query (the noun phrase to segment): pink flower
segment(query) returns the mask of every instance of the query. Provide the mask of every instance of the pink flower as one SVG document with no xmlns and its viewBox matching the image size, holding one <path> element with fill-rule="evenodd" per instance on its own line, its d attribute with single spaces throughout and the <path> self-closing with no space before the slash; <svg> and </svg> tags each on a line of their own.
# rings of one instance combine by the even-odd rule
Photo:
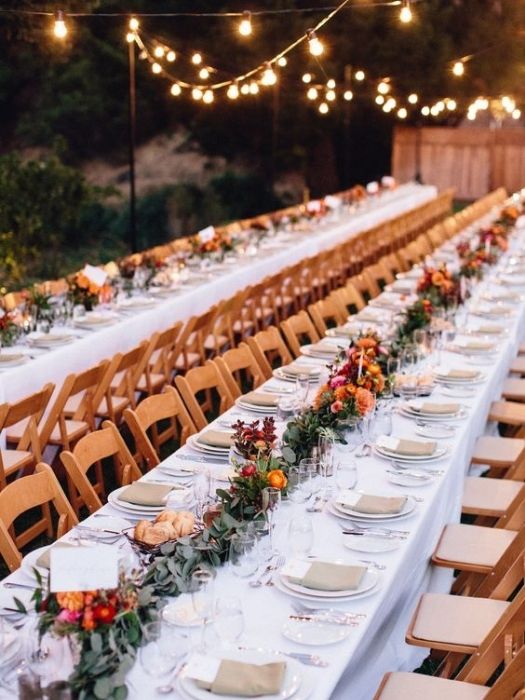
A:
<svg viewBox="0 0 525 700">
<path fill-rule="evenodd" d="M 337 400 L 332 403 L 330 409 L 333 414 L 340 412 L 343 408 L 343 403 L 341 400 Z"/>
<path fill-rule="evenodd" d="M 77 611 L 71 611 L 67 609 L 62 609 L 57 616 L 57 621 L 66 623 L 73 624 L 77 622 L 81 616 L 81 612 Z"/>
<path fill-rule="evenodd" d="M 347 383 L 346 378 L 342 375 L 338 374 L 333 377 L 330 381 L 330 387 L 331 389 L 335 389 L 346 384 Z"/>
</svg>

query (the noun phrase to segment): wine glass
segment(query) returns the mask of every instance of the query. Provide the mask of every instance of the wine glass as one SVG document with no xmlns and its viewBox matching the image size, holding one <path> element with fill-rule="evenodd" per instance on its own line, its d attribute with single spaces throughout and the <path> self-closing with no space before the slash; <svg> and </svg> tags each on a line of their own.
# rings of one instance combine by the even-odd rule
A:
<svg viewBox="0 0 525 700">
<path fill-rule="evenodd" d="M 161 620 L 157 620 L 152 622 L 147 623 L 142 626 L 143 645 L 139 648 L 139 658 L 143 671 L 149 676 L 153 677 L 156 681 L 160 680 L 164 683 L 168 682 L 170 674 L 172 674 L 176 668 L 177 664 L 177 659 L 173 652 L 172 645 L 171 635 L 163 634 L 163 624 Z"/>
<path fill-rule="evenodd" d="M 190 585 L 190 589 L 193 607 L 196 614 L 202 621 L 200 646 L 204 651 L 206 647 L 205 640 L 205 632 L 206 626 L 213 614 L 214 606 L 214 589 L 215 571 L 208 569 L 197 569 L 191 574 Z"/>
<path fill-rule="evenodd" d="M 211 475 L 209 469 L 205 468 L 196 473 L 193 482 L 194 495 L 197 503 L 197 514 L 199 519 L 202 520 L 205 506 L 210 493 Z"/>
<path fill-rule="evenodd" d="M 259 566 L 256 537 L 254 533 L 246 532 L 238 532 L 230 538 L 229 559 L 230 565 L 233 573 L 240 577 L 247 577 L 255 573 Z"/>
<path fill-rule="evenodd" d="M 394 393 L 396 378 L 399 373 L 401 369 L 401 365 L 400 358 L 392 356 L 388 358 L 387 363 L 386 369 L 387 381 L 385 389 L 383 395 L 388 398 L 394 398 Z"/>
<path fill-rule="evenodd" d="M 259 566 L 270 560 L 272 555 L 270 544 L 268 521 L 265 518 L 252 521 L 251 525 L 257 541 L 258 558 Z"/>
<path fill-rule="evenodd" d="M 328 491 L 328 477 L 333 476 L 334 446 L 334 440 L 330 437 L 320 436 L 318 442 L 319 457 L 321 470 L 324 482 L 324 488 L 327 493 Z"/>
<path fill-rule="evenodd" d="M 309 554 L 313 546 L 314 540 L 314 532 L 311 518 L 303 514 L 292 517 L 290 521 L 288 532 L 289 532 L 289 546 L 291 551 L 294 556 L 305 556 Z"/>
<path fill-rule="evenodd" d="M 262 508 L 266 515 L 269 524 L 270 544 L 273 556 L 278 552 L 274 547 L 274 528 L 276 516 L 281 504 L 281 493 L 280 489 L 273 487 L 267 487 L 262 490 Z"/>
<path fill-rule="evenodd" d="M 166 638 L 166 643 L 168 648 L 168 652 L 174 657 L 176 669 L 175 672 L 177 672 L 179 666 L 189 653 L 191 648 L 191 637 L 186 633 L 176 624 L 170 618 L 169 605 L 161 611 L 161 623 L 162 621 L 161 635 Z"/>
<path fill-rule="evenodd" d="M 299 465 L 291 467 L 288 471 L 288 496 L 291 502 L 297 505 L 305 503 L 312 496 L 311 481 L 311 471 L 307 466 L 300 463 Z"/>
<path fill-rule="evenodd" d="M 244 630 L 244 616 L 242 602 L 239 598 L 231 596 L 221 596 L 216 600 L 214 622 L 214 628 L 217 634 L 226 647 L 227 647 L 238 641 Z"/>
</svg>

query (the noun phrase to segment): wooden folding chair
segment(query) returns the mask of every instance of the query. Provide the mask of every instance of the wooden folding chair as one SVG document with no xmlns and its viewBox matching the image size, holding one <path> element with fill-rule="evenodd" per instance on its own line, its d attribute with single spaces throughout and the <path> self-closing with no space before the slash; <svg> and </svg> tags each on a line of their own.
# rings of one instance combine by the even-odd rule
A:
<svg viewBox="0 0 525 700">
<path fill-rule="evenodd" d="M 175 370 L 174 364 L 176 356 L 176 350 L 177 344 L 182 334 L 183 323 L 179 321 L 164 331 L 153 334 L 150 340 L 150 344 L 145 354 L 148 360 L 145 364 L 144 371 L 139 377 L 136 386 L 138 393 L 150 396 L 161 391 L 163 387 L 170 384 Z"/>
<path fill-rule="evenodd" d="M 292 353 L 296 358 L 302 354 L 300 348 L 302 344 L 309 343 L 315 343 L 319 341 L 320 337 L 307 312 L 303 310 L 296 314 L 281 322 L 280 327 L 283 334 Z"/>
<path fill-rule="evenodd" d="M 272 364 L 277 360 L 277 366 L 283 366 L 293 362 L 293 358 L 276 326 L 271 326 L 265 330 L 259 332 L 252 337 L 247 338 L 247 342 L 259 366 L 263 372 L 266 379 L 270 378 L 273 374 Z"/>
<path fill-rule="evenodd" d="M 96 511 L 103 505 L 102 501 L 105 497 L 105 486 L 103 473 L 102 460 L 111 457 L 113 458 L 117 480 L 120 485 L 128 484 L 141 477 L 141 473 L 137 465 L 115 425 L 109 421 L 105 421 L 103 428 L 84 436 L 76 444 L 72 451 L 66 450 L 60 454 L 60 458 L 66 470 L 70 486 L 69 497 L 77 515 L 82 505 L 86 506 L 90 514 Z M 94 480 L 89 480 L 87 473 L 94 466 Z"/>
<path fill-rule="evenodd" d="M 233 398 L 225 382 L 216 365 L 210 363 L 203 366 L 190 369 L 184 376 L 178 374 L 175 380 L 176 386 L 197 429 L 201 430 L 207 426 L 209 422 L 204 412 L 213 412 L 216 407 L 220 415 L 233 405 Z M 219 400 L 218 408 L 213 405 L 212 390 L 217 393 Z M 196 395 L 202 394 L 204 391 L 204 398 L 200 404 Z"/>
<path fill-rule="evenodd" d="M 320 336 L 324 336 L 329 328 L 336 327 L 345 323 L 348 315 L 344 313 L 334 297 L 332 291 L 332 294 L 326 298 L 318 301 L 308 306 L 308 312 Z"/>
<path fill-rule="evenodd" d="M 174 373 L 185 372 L 191 368 L 200 364 L 204 364 L 207 358 L 207 354 L 205 344 L 210 335 L 213 324 L 218 311 L 218 306 L 213 306 L 201 315 L 197 316 L 192 316 L 185 324 L 174 346 L 169 364 Z"/>
<path fill-rule="evenodd" d="M 331 297 L 339 307 L 341 315 L 344 315 L 346 321 L 348 315 L 352 315 L 365 308 L 366 302 L 360 292 L 350 280 L 344 287 L 339 288 L 332 292 Z"/>
<path fill-rule="evenodd" d="M 79 522 L 61 487 L 51 468 L 42 462 L 36 465 L 34 474 L 20 478 L 8 484 L 0 493 L 0 554 L 11 572 L 20 567 L 23 557 L 20 549 L 40 535 L 45 532 L 49 537 L 53 537 L 53 524 L 49 505 L 53 505 L 59 517 L 57 527 L 57 538 L 61 537 Z M 22 514 L 39 507 L 42 509 L 42 518 L 15 537 L 10 534 L 15 522 Z"/>
<path fill-rule="evenodd" d="M 166 386 L 162 392 L 146 398 L 133 410 L 128 408 L 124 412 L 124 419 L 133 437 L 137 453 L 135 457 L 137 461 L 142 460 L 148 470 L 160 463 L 160 447 L 169 440 L 178 439 L 180 446 L 184 445 L 188 437 L 196 432 L 196 428 L 177 390 L 171 386 Z M 167 422 L 167 426 L 161 427 L 157 424 Z M 149 430 L 151 439 L 148 435 Z"/>
<path fill-rule="evenodd" d="M 265 377 L 250 348 L 246 343 L 240 343 L 238 347 L 229 350 L 213 360 L 217 366 L 233 398 L 236 399 L 248 390 L 252 390 L 264 383 Z M 245 377 L 246 381 L 242 382 Z"/>
<path fill-rule="evenodd" d="M 380 294 L 381 290 L 379 286 L 369 273 L 366 268 L 359 274 L 354 276 L 348 281 L 347 286 L 350 282 L 355 287 L 365 301 L 366 303 Z"/>
<path fill-rule="evenodd" d="M 17 473 L 28 470 L 42 460 L 42 452 L 43 446 L 38 431 L 38 426 L 48 404 L 54 389 L 54 384 L 48 383 L 39 391 L 12 404 L 4 404 L 0 406 L 0 431 L 5 431 L 8 448 L 0 450 L 0 490 L 5 487 L 8 479 Z M 17 427 L 19 434 L 16 439 L 9 439 L 9 428 Z M 10 450 L 9 445 L 15 448 Z"/>
</svg>

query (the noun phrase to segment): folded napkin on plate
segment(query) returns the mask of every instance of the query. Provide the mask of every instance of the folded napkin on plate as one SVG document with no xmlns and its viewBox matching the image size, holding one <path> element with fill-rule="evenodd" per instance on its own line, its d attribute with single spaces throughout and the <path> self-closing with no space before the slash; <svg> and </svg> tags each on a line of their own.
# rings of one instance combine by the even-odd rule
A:
<svg viewBox="0 0 525 700">
<path fill-rule="evenodd" d="M 309 348 L 310 352 L 326 354 L 338 354 L 340 350 L 337 346 L 331 343 L 321 341 L 313 344 Z"/>
<path fill-rule="evenodd" d="M 127 488 L 118 496 L 118 500 L 136 505 L 149 506 L 162 506 L 166 505 L 167 499 L 170 493 L 173 489 L 173 486 L 149 483 L 142 481 L 134 483 Z"/>
<path fill-rule="evenodd" d="M 337 336 L 352 338 L 359 332 L 353 327 L 342 326 L 338 326 L 333 329 L 333 333 Z"/>
<path fill-rule="evenodd" d="M 35 563 L 36 566 L 50 570 L 50 555 L 51 549 L 58 548 L 66 549 L 76 547 L 78 547 L 78 545 L 66 542 L 57 542 L 46 549 L 37 559 Z"/>
<path fill-rule="evenodd" d="M 333 591 L 354 590 L 358 588 L 366 571 L 366 567 L 339 564 L 335 563 L 319 561 L 314 561 L 310 565 L 307 571 L 302 575 L 287 577 L 291 582 L 312 589 L 327 591 Z"/>
<path fill-rule="evenodd" d="M 242 400 L 245 403 L 257 406 L 270 407 L 277 407 L 279 399 L 278 395 L 260 392 L 253 391 L 243 395 Z"/>
<path fill-rule="evenodd" d="M 460 410 L 461 406 L 456 403 L 443 403 L 425 402 L 413 401 L 408 403 L 411 409 L 420 413 L 442 415 L 455 414 Z"/>
<path fill-rule="evenodd" d="M 438 443 L 434 441 L 424 441 L 396 438 L 388 436 L 382 436 L 378 441 L 378 446 L 387 450 L 395 454 L 410 456 L 430 456 L 434 454 Z"/>
<path fill-rule="evenodd" d="M 376 322 L 381 321 L 384 317 L 384 312 L 377 310 L 372 309 L 374 308 L 367 308 L 361 311 L 360 311 L 356 318 L 360 321 L 365 321 Z"/>
<path fill-rule="evenodd" d="M 5 353 L 1 353 L 3 354 L 0 354 L 0 363 L 5 362 L 5 363 L 9 363 L 14 362 L 20 360 L 26 356 L 22 353 L 13 353 L 9 354 Z"/>
<path fill-rule="evenodd" d="M 68 334 L 50 334 L 52 333 L 30 339 L 32 343 L 45 343 L 62 342 L 71 339 L 72 336 Z"/>
<path fill-rule="evenodd" d="M 480 326 L 475 329 L 475 332 L 479 333 L 488 334 L 497 334 L 501 333 L 503 329 L 502 328 L 501 326 Z"/>
<path fill-rule="evenodd" d="M 490 350 L 494 349 L 494 344 L 489 342 L 483 341 L 469 340 L 461 343 L 460 346 L 461 347 L 472 350 Z"/>
<path fill-rule="evenodd" d="M 209 691 L 213 694 L 222 695 L 231 695 L 243 697 L 255 697 L 265 695 L 276 695 L 280 692 L 283 682 L 286 669 L 286 662 L 273 662 L 261 665 L 229 660 L 222 660 L 214 680 L 210 683 L 198 680 L 195 681 L 198 687 Z"/>
<path fill-rule="evenodd" d="M 368 514 L 396 514 L 401 512 L 406 502 L 406 497 L 386 497 L 369 495 L 363 494 L 355 504 L 356 505 L 351 506 L 351 510 Z"/>
<path fill-rule="evenodd" d="M 227 448 L 231 447 L 233 432 L 222 431 L 210 429 L 198 435 L 197 442 L 210 446 L 216 447 Z"/>
<path fill-rule="evenodd" d="M 301 375 L 316 376 L 320 374 L 320 369 L 317 367 L 311 367 L 304 365 L 288 365 L 281 368 L 282 372 L 287 375 L 296 377 Z"/>
<path fill-rule="evenodd" d="M 442 377 L 460 379 L 474 379 L 479 376 L 479 372 L 475 370 L 454 369 L 450 369 L 450 370 L 439 372 L 438 376 Z"/>
</svg>

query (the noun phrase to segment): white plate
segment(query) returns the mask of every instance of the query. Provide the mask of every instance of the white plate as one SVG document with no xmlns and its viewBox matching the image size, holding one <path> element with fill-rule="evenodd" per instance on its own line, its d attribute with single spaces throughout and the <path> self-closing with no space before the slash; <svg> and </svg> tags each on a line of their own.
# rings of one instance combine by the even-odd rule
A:
<svg viewBox="0 0 525 700">
<path fill-rule="evenodd" d="M 461 405 L 457 411 L 445 413 L 434 413 L 430 411 L 419 410 L 412 405 L 410 401 L 400 406 L 402 411 L 413 415 L 418 418 L 424 419 L 431 418 L 438 418 L 442 420 L 454 419 L 461 415 L 463 408 Z"/>
<path fill-rule="evenodd" d="M 101 517 L 93 518 L 79 523 L 80 528 L 77 528 L 77 532 L 82 536 L 83 527 L 88 528 L 91 533 L 96 533 L 97 539 L 102 540 L 106 539 L 111 540 L 115 539 L 115 535 L 108 532 L 104 532 L 104 530 L 110 530 L 114 532 L 121 532 L 131 526 L 131 523 L 123 518 L 109 515 L 105 516 L 101 515 Z"/>
<path fill-rule="evenodd" d="M 114 507 L 122 511 L 139 515 L 152 516 L 157 514 L 170 507 L 167 503 L 160 506 L 148 506 L 138 505 L 118 500 L 119 494 L 129 486 L 124 486 L 115 490 L 108 495 L 108 502 Z M 180 501 L 182 503 L 184 502 L 184 498 L 182 494 L 190 494 L 190 489 L 177 489 L 175 493 L 181 494 Z"/>
<path fill-rule="evenodd" d="M 467 387 L 453 388 L 449 388 L 445 387 L 440 390 L 441 394 L 452 397 L 459 398 L 473 398 L 477 393 L 475 389 Z"/>
<path fill-rule="evenodd" d="M 50 348 L 57 347 L 68 344 L 76 338 L 70 334 L 55 334 L 52 333 L 48 334 L 42 334 L 38 336 L 28 337 L 28 344 L 37 348 L 41 347 L 46 348 Z"/>
<path fill-rule="evenodd" d="M 348 507 L 344 508 L 334 501 L 331 502 L 332 507 L 340 514 L 345 515 L 350 518 L 358 517 L 358 518 L 366 520 L 393 520 L 404 516 L 412 512 L 416 506 L 416 501 L 410 496 L 406 496 L 406 501 L 404 507 L 399 513 L 391 514 L 370 514 L 354 511 Z M 387 494 L 386 497 L 395 497 L 395 494 Z"/>
<path fill-rule="evenodd" d="M 12 367 L 21 365 L 27 362 L 29 358 L 25 355 L 21 353 L 12 354 L 4 351 L 0 356 L 0 369 L 6 369 Z"/>
<path fill-rule="evenodd" d="M 226 448 L 215 446 L 205 444 L 198 441 L 198 435 L 192 435 L 188 438 L 187 443 L 191 448 L 197 450 L 197 451 L 220 456 L 228 456 L 230 448 Z"/>
<path fill-rule="evenodd" d="M 345 547 L 353 551 L 378 554 L 396 550 L 401 545 L 401 541 L 397 538 L 390 538 L 392 539 L 378 537 L 371 535 L 343 535 L 343 543 Z"/>
<path fill-rule="evenodd" d="M 452 438 L 455 434 L 455 429 L 451 427 L 438 424 L 432 424 L 434 425 L 420 426 L 416 426 L 415 433 L 421 436 L 433 439 L 448 439 Z"/>
<path fill-rule="evenodd" d="M 340 642 L 348 637 L 352 631 L 351 625 L 342 625 L 326 623 L 314 621 L 288 620 L 283 626 L 281 630 L 284 637 L 298 644 L 309 646 L 320 646 L 329 645 Z"/>
<path fill-rule="evenodd" d="M 297 382 L 297 375 L 291 375 L 286 373 L 285 369 L 279 368 L 273 370 L 273 376 L 283 381 L 292 382 Z M 305 374 L 308 374 L 309 381 L 314 381 L 318 380 L 320 375 L 320 371 L 314 373 L 306 371 Z M 307 366 L 305 366 L 305 370 L 309 370 Z"/>
<path fill-rule="evenodd" d="M 448 447 L 436 447 L 436 452 L 432 455 L 423 457 L 407 455 L 401 455 L 373 445 L 374 452 L 379 456 L 383 458 L 402 462 L 419 463 L 427 463 L 436 461 L 442 459 L 448 452 Z"/>
<path fill-rule="evenodd" d="M 286 595 L 311 602 L 322 602 L 326 603 L 327 599 L 326 597 L 294 591 L 283 582 L 279 576 L 275 576 L 273 581 L 274 583 L 274 587 Z M 367 574 L 370 573 L 377 577 L 374 586 L 362 592 L 356 592 L 352 595 L 337 598 L 337 602 L 350 601 L 366 597 L 377 592 L 379 580 L 379 575 L 373 571 L 368 571 Z"/>
<path fill-rule="evenodd" d="M 280 660 L 286 661 L 286 669 L 281 690 L 278 694 L 256 696 L 261 700 L 286 700 L 297 693 L 303 681 L 303 674 L 301 664 L 296 660 L 278 655 L 255 651 L 246 651 L 236 650 L 230 654 L 217 652 L 216 657 L 251 663 L 263 664 Z M 225 695 L 216 695 L 207 690 L 198 687 L 195 681 L 186 677 L 181 673 L 180 680 L 180 685 L 185 693 L 196 700 L 209 700 L 214 697 L 219 697 L 223 700 L 238 700 L 239 696 Z"/>
<path fill-rule="evenodd" d="M 320 349 L 313 346 L 315 345 L 308 344 L 300 347 L 301 354 L 311 357 L 330 360 L 335 359 L 342 349 L 334 345 L 330 344 L 326 344 L 326 349 Z"/>
<path fill-rule="evenodd" d="M 434 477 L 428 474 L 421 473 L 421 478 L 411 476 L 408 474 L 403 473 L 395 474 L 390 471 L 387 475 L 388 481 L 394 484 L 406 487 L 424 487 L 430 484 L 434 479 Z"/>
<path fill-rule="evenodd" d="M 463 409 L 456 414 L 445 414 L 439 415 L 427 414 L 423 414 L 419 412 L 414 412 L 408 409 L 401 407 L 399 413 L 405 417 L 414 420 L 420 420 L 424 422 L 435 423 L 455 421 L 463 420 L 467 415 L 466 411 Z"/>
<path fill-rule="evenodd" d="M 244 403 L 241 396 L 235 402 L 236 405 L 246 410 L 261 414 L 267 414 L 272 415 L 276 414 L 277 410 L 277 405 L 273 406 L 258 406 L 248 403 Z"/>
<path fill-rule="evenodd" d="M 149 298 L 143 298 L 138 297 L 134 298 L 127 299 L 118 304 L 118 310 L 129 310 L 145 308 L 150 308 L 156 305 L 156 300 Z"/>
<path fill-rule="evenodd" d="M 161 472 L 174 477 L 180 477 L 189 478 L 193 476 L 199 472 L 199 470 L 193 467 L 185 467 L 184 464 L 179 465 L 173 464 L 173 465 L 161 463 L 157 468 Z"/>
<path fill-rule="evenodd" d="M 197 614 L 191 599 L 186 595 L 183 600 L 178 600 L 167 605 L 162 611 L 162 617 L 166 619 L 168 622 L 177 626 L 190 628 L 202 626 L 202 617 Z"/>
<path fill-rule="evenodd" d="M 370 526 L 371 519 L 355 516 L 346 515 L 334 508 L 332 503 L 328 502 L 325 507 L 326 510 L 329 514 L 346 523 L 353 521 L 363 525 Z M 384 522 L 386 526 L 395 520 L 396 523 L 413 517 L 415 510 L 412 511 L 394 518 L 388 517 L 383 517 L 381 521 L 377 522 Z"/>
<path fill-rule="evenodd" d="M 83 319 L 79 319 L 75 321 L 75 326 L 80 328 L 92 330 L 93 329 L 102 328 L 116 323 L 118 319 L 115 317 L 110 317 L 94 316 L 92 317 L 88 316 Z"/>
</svg>

